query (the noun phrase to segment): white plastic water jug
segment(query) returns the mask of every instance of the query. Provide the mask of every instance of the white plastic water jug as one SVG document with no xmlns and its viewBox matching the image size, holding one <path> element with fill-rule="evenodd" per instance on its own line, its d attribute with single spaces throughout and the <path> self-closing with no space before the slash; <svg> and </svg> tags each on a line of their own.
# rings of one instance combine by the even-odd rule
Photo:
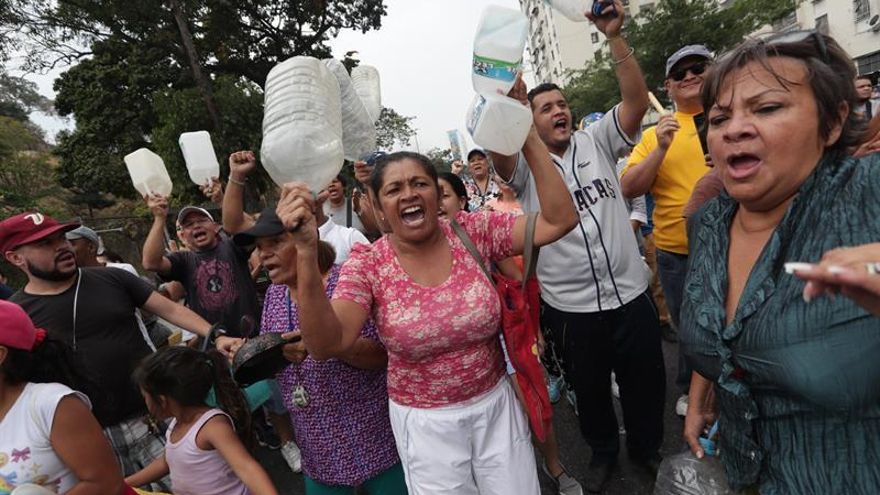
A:
<svg viewBox="0 0 880 495">
<path fill-rule="evenodd" d="M 590 11 L 592 6 L 593 0 L 545 0 L 543 1 L 570 20 L 576 22 L 587 22 L 586 13 Z"/>
<path fill-rule="evenodd" d="M 265 89 L 265 98 L 261 155 L 262 164 L 274 182 L 279 185 L 295 180 L 304 182 L 315 192 L 324 189 L 339 172 L 343 164 L 342 122 L 339 84 L 334 76 L 322 61 L 312 57 L 297 56 L 277 64 L 268 74 Z"/>
<path fill-rule="evenodd" d="M 170 196 L 172 189 L 172 182 L 164 163 L 161 157 L 146 148 L 141 148 L 123 157 L 124 161 L 136 190 L 143 196 L 150 194 L 157 194 L 166 197 Z"/>
<path fill-rule="evenodd" d="M 367 65 L 358 65 L 351 70 L 351 78 L 356 91 L 372 119 L 374 123 L 379 119 L 382 110 L 380 78 L 378 71 L 375 67 Z"/>
<path fill-rule="evenodd" d="M 518 10 L 490 5 L 483 12 L 474 41 L 473 57 L 472 80 L 475 91 L 482 94 L 499 92 L 506 94 L 514 84 L 516 75 L 521 67 L 524 49 L 528 34 L 528 19 Z"/>
<path fill-rule="evenodd" d="M 342 115 L 342 134 L 344 154 L 345 158 L 352 161 L 356 161 L 362 156 L 376 150 L 376 131 L 374 123 L 356 91 L 348 72 L 344 65 L 337 59 L 325 59 L 324 62 L 334 75 L 339 83 Z"/>
<path fill-rule="evenodd" d="M 512 155 L 520 151 L 528 135 L 533 119 L 531 109 L 516 100 L 500 94 L 489 93 L 476 95 L 468 110 L 466 126 L 476 144 L 486 149 L 504 155 Z"/>
<path fill-rule="evenodd" d="M 185 160 L 186 165 L 190 178 L 195 184 L 200 186 L 207 185 L 211 179 L 219 177 L 219 164 L 212 143 L 210 135 L 207 131 L 198 131 L 192 132 L 182 133 L 179 138 L 179 145 Z"/>
</svg>

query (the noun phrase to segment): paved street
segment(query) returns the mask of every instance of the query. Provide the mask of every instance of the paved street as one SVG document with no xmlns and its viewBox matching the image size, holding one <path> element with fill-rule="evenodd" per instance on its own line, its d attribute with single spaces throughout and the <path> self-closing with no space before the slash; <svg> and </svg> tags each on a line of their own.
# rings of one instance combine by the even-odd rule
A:
<svg viewBox="0 0 880 495">
<path fill-rule="evenodd" d="M 563 461 L 570 473 L 579 480 L 583 480 L 590 455 L 589 449 L 580 434 L 576 417 L 568 403 L 563 399 L 556 405 L 554 421 Z M 680 451 L 683 446 L 681 435 L 682 420 L 676 417 L 673 410 L 678 394 L 673 385 L 677 363 L 677 345 L 663 342 L 667 374 L 667 395 L 665 425 L 665 436 L 662 454 L 666 455 Z M 610 495 L 638 495 L 651 493 L 653 481 L 644 471 L 628 462 L 625 450 L 625 442 L 621 439 L 623 449 L 618 466 L 605 492 Z M 268 469 L 281 494 L 286 495 L 297 495 L 304 494 L 302 476 L 291 473 L 278 452 L 263 450 L 260 454 L 260 460 Z M 541 475 L 542 495 L 554 495 L 551 482 Z"/>
</svg>

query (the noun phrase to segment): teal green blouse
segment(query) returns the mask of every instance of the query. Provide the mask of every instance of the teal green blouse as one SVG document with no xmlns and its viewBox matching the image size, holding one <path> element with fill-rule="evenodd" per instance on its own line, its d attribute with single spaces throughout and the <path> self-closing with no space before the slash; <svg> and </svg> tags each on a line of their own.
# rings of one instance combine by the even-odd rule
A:
<svg viewBox="0 0 880 495">
<path fill-rule="evenodd" d="M 820 297 L 807 304 L 802 298 L 803 281 L 783 271 L 785 261 L 817 262 L 831 248 L 880 242 L 880 153 L 860 159 L 826 156 L 801 188 L 752 268 L 731 325 L 725 325 L 729 228 L 738 204 L 725 193 L 707 204 L 691 226 L 690 262 L 682 310 L 682 348 L 698 373 L 715 381 L 723 464 L 734 489 L 757 486 L 762 494 L 880 494 L 880 321 L 844 297 Z"/>
</svg>

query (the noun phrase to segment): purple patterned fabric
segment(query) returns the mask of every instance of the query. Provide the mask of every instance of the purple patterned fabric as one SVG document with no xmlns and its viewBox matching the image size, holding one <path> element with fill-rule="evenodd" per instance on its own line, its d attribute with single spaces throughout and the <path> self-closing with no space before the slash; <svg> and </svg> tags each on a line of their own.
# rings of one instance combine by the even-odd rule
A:
<svg viewBox="0 0 880 495">
<path fill-rule="evenodd" d="M 357 369 L 339 360 L 317 361 L 308 356 L 301 364 L 289 366 L 276 376 L 296 433 L 296 441 L 302 452 L 302 465 L 305 475 L 321 483 L 331 485 L 357 485 L 385 471 L 399 462 L 389 418 L 386 372 Z M 261 333 L 281 333 L 299 329 L 298 309 L 295 304 L 288 305 L 288 290 L 286 286 L 272 284 L 266 292 Z M 302 409 L 292 403 L 293 390 L 301 384 L 309 394 L 309 404 Z M 360 332 L 363 337 L 379 340 L 375 325 L 370 319 Z M 337 283 L 339 267 L 334 265 L 328 281 L 326 294 L 330 297 Z"/>
</svg>

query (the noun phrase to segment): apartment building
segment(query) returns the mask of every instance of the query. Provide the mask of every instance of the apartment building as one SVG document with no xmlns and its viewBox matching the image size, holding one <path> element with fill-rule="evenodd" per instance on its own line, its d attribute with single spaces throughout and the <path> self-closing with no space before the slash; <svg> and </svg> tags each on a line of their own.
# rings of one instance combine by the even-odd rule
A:
<svg viewBox="0 0 880 495">
<path fill-rule="evenodd" d="M 574 22 L 557 12 L 544 0 L 520 0 L 520 6 L 523 13 L 529 18 L 530 26 L 528 47 L 529 55 L 529 64 L 536 82 L 552 82 L 564 88 L 568 71 L 582 69 L 588 61 L 594 59 L 599 51 L 605 48 L 604 37 L 591 22 Z M 624 0 L 623 4 L 628 10 L 627 14 L 633 16 L 642 8 L 649 8 L 654 5 L 652 1 Z"/>
<path fill-rule="evenodd" d="M 880 0 L 803 0 L 797 9 L 784 20 L 774 27 L 777 31 L 805 29 L 814 29 L 835 38 L 854 60 L 859 74 L 872 75 L 874 83 L 877 84 L 880 77 Z"/>
<path fill-rule="evenodd" d="M 768 26 L 755 34 L 803 29 L 815 29 L 834 37 L 856 62 L 860 74 L 871 74 L 876 85 L 880 76 L 880 0 L 802 0 L 796 10 L 774 26 Z M 604 37 L 590 22 L 572 22 L 551 8 L 545 0 L 520 0 L 521 9 L 529 19 L 530 25 L 528 49 L 529 53 L 528 65 L 536 82 L 554 82 L 564 88 L 568 71 L 580 69 L 601 50 L 606 48 Z M 654 7 L 654 1 L 623 0 L 628 16 L 635 16 L 641 10 Z M 734 0 L 720 0 L 722 7 Z"/>
</svg>

